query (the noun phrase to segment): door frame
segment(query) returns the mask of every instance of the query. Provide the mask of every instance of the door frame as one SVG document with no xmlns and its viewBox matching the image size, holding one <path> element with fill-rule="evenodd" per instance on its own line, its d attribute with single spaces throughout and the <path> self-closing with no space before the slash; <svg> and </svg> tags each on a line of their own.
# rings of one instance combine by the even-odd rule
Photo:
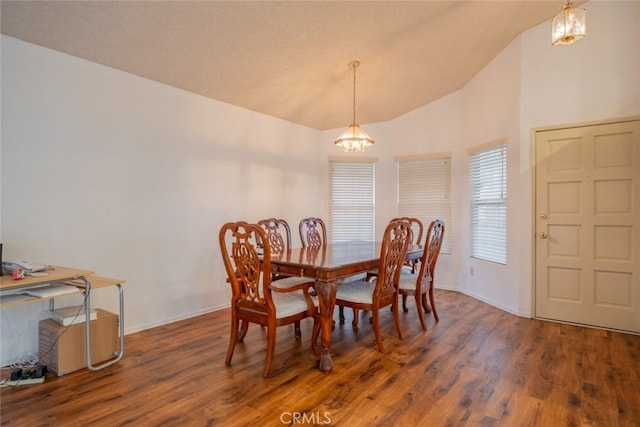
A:
<svg viewBox="0 0 640 427">
<path fill-rule="evenodd" d="M 530 229 L 532 230 L 530 234 L 531 242 L 531 285 L 530 293 L 532 318 L 560 323 L 571 324 L 585 327 L 585 325 L 559 320 L 544 319 L 537 317 L 536 294 L 537 280 L 536 273 L 537 269 L 536 248 L 537 240 L 536 219 L 536 203 L 537 199 L 536 190 L 537 163 L 536 154 L 536 137 L 539 132 L 551 131 L 593 126 L 636 121 L 640 120 L 640 115 L 634 116 L 579 122 L 565 124 L 531 128 L 530 133 L 531 187 L 531 219 Z M 621 332 L 616 329 L 593 326 L 588 326 L 594 328 Z"/>
</svg>

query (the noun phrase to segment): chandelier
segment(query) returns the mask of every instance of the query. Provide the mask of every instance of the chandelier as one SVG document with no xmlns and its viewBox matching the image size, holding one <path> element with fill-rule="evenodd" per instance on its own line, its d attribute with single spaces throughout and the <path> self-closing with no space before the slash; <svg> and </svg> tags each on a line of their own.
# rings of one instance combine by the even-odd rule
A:
<svg viewBox="0 0 640 427">
<path fill-rule="evenodd" d="M 555 16 L 552 21 L 552 45 L 571 45 L 575 43 L 586 35 L 586 10 L 574 7 L 570 0 L 564 5 L 562 11 Z"/>
<path fill-rule="evenodd" d="M 359 126 L 356 121 L 356 70 L 360 63 L 358 60 L 348 63 L 353 69 L 353 120 L 351 125 L 335 140 L 335 144 L 340 147 L 346 152 L 361 152 L 374 143 L 373 139 L 363 130 Z"/>
</svg>

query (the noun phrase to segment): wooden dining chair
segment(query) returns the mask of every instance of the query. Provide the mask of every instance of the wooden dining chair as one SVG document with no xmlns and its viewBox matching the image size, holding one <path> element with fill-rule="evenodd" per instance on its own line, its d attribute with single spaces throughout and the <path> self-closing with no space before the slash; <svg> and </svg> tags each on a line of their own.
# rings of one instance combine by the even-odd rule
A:
<svg viewBox="0 0 640 427">
<path fill-rule="evenodd" d="M 285 256 L 292 246 L 292 238 L 290 226 L 286 220 L 275 218 L 260 219 L 257 224 L 262 227 L 265 232 L 266 239 L 271 246 L 271 257 L 281 257 Z M 314 287 L 315 281 L 303 277 L 286 275 L 274 271 L 272 274 L 272 281 L 278 281 L 278 287 L 294 287 L 304 284 Z M 300 323 L 296 322 L 294 326 L 296 338 L 301 338 Z M 258 235 L 256 238 L 259 244 L 264 244 Z"/>
<path fill-rule="evenodd" d="M 299 229 L 300 239 L 303 247 L 320 247 L 326 245 L 327 241 L 327 233 L 325 224 L 322 219 L 314 217 L 309 217 L 301 220 L 299 224 Z"/>
<path fill-rule="evenodd" d="M 422 244 L 422 237 L 424 229 L 423 223 L 420 219 L 413 217 L 408 217 L 398 217 L 391 220 L 403 220 L 408 221 L 411 225 L 412 230 L 413 234 L 413 239 L 412 243 L 416 245 Z M 405 261 L 404 265 L 408 267 L 412 273 L 416 273 L 417 265 L 419 264 L 419 260 L 411 260 L 409 261 Z"/>
<path fill-rule="evenodd" d="M 415 296 L 416 307 L 421 325 L 423 330 L 427 330 L 425 319 L 421 306 L 425 313 L 432 311 L 436 321 L 439 321 L 434 299 L 433 291 L 434 283 L 434 274 L 442 243 L 445 230 L 445 223 L 440 220 L 436 220 L 430 223 L 426 236 L 425 246 L 419 269 L 417 273 L 412 273 L 404 271 L 401 273 L 399 281 L 399 292 L 403 298 L 403 308 L 404 312 L 409 312 L 406 303 L 406 298 L 411 295 Z M 427 294 L 429 295 L 430 307 L 427 303 Z"/>
<path fill-rule="evenodd" d="M 286 253 L 291 247 L 291 229 L 287 221 L 283 219 L 273 218 L 258 220 L 257 224 L 261 226 L 265 232 L 266 237 L 270 244 L 272 252 L 272 255 L 277 256 Z M 264 244 L 260 240 L 259 244 Z"/>
<path fill-rule="evenodd" d="M 410 223 L 412 228 L 413 236 L 413 244 L 422 244 L 422 238 L 424 230 L 423 224 L 421 220 L 417 218 L 413 217 L 404 217 L 400 217 L 394 218 L 391 220 L 404 220 Z"/>
<path fill-rule="evenodd" d="M 291 229 L 287 221 L 283 219 L 271 218 L 259 220 L 257 224 L 265 231 L 266 239 L 270 244 L 272 257 L 282 257 L 286 255 L 292 245 Z M 283 275 L 277 272 L 273 272 L 272 276 L 272 280 L 276 280 L 287 279 L 279 286 L 286 286 L 286 284 L 295 285 L 304 282 L 308 282 L 310 279 L 294 276 Z M 264 244 L 258 235 L 257 240 L 260 245 Z"/>
<path fill-rule="evenodd" d="M 336 304 L 340 307 L 350 307 L 354 309 L 353 327 L 358 327 L 358 309 L 371 311 L 373 328 L 379 350 L 384 353 L 384 349 L 381 336 L 379 314 L 382 307 L 391 305 L 398 335 L 402 340 L 402 333 L 400 327 L 398 311 L 398 282 L 402 266 L 412 239 L 412 230 L 409 222 L 399 220 L 390 222 L 386 227 L 383 237 L 377 277 L 372 278 L 371 281 L 363 280 L 350 281 L 338 286 L 336 296 Z"/>
<path fill-rule="evenodd" d="M 270 374 L 275 345 L 277 327 L 294 323 L 309 317 L 313 318 L 313 329 L 311 343 L 313 352 L 317 354 L 316 342 L 320 329 L 317 303 L 309 294 L 309 283 L 304 283 L 296 286 L 278 287 L 279 281 L 271 282 L 271 246 L 265 232 L 259 225 L 240 222 L 223 224 L 219 234 L 219 240 L 222 256 L 229 282 L 232 288 L 231 309 L 231 333 L 225 363 L 230 366 L 236 343 L 244 341 L 250 323 L 256 323 L 267 328 L 267 349 L 263 375 L 266 379 Z M 263 253 L 259 256 L 255 241 L 257 235 L 263 243 Z"/>
<path fill-rule="evenodd" d="M 409 222 L 411 226 L 413 233 L 413 239 L 412 243 L 415 245 L 421 245 L 424 228 L 423 224 L 421 220 L 417 218 L 404 216 L 405 217 L 396 217 L 391 220 L 405 220 Z M 409 272 L 410 273 L 417 273 L 418 266 L 420 263 L 420 259 L 415 259 L 411 260 L 406 260 L 403 265 L 403 273 Z M 407 297 L 406 295 L 402 295 L 403 307 L 406 311 L 406 301 Z M 373 274 L 370 271 L 369 275 Z"/>
</svg>

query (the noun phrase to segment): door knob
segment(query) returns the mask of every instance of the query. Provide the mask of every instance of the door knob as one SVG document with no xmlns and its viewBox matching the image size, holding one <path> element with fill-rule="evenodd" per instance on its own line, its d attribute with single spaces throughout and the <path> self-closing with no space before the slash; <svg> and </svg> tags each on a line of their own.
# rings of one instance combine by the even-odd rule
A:
<svg viewBox="0 0 640 427">
<path fill-rule="evenodd" d="M 543 231 L 539 233 L 539 235 L 542 239 L 546 239 L 548 237 L 548 233 L 544 231 Z"/>
</svg>

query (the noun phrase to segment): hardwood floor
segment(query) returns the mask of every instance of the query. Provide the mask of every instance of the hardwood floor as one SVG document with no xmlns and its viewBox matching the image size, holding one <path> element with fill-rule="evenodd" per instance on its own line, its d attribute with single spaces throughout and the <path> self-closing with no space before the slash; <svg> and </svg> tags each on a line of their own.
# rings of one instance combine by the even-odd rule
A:
<svg viewBox="0 0 640 427">
<path fill-rule="evenodd" d="M 262 379 L 266 340 L 266 331 L 252 324 L 244 343 L 237 346 L 231 367 L 224 366 L 229 329 L 229 311 L 224 310 L 126 336 L 125 357 L 117 364 L 96 373 L 85 369 L 60 377 L 48 375 L 44 384 L 0 389 L 2 426 L 203 426 L 210 425 L 233 426 L 326 425 L 363 426 L 640 426 L 640 336 L 520 318 L 456 292 L 435 290 L 441 321 L 436 324 L 430 315 L 427 320 L 428 331 L 422 332 L 412 300 L 409 313 L 401 314 L 404 340 L 397 339 L 390 311 L 382 315 L 385 354 L 378 353 L 366 313 L 355 332 L 350 325 L 350 310 L 346 310 L 348 322 L 333 331 L 334 372 L 326 375 L 318 371 L 310 347 L 311 319 L 302 322 L 303 341 L 295 342 L 292 327 L 279 328 L 272 377 Z"/>
</svg>

